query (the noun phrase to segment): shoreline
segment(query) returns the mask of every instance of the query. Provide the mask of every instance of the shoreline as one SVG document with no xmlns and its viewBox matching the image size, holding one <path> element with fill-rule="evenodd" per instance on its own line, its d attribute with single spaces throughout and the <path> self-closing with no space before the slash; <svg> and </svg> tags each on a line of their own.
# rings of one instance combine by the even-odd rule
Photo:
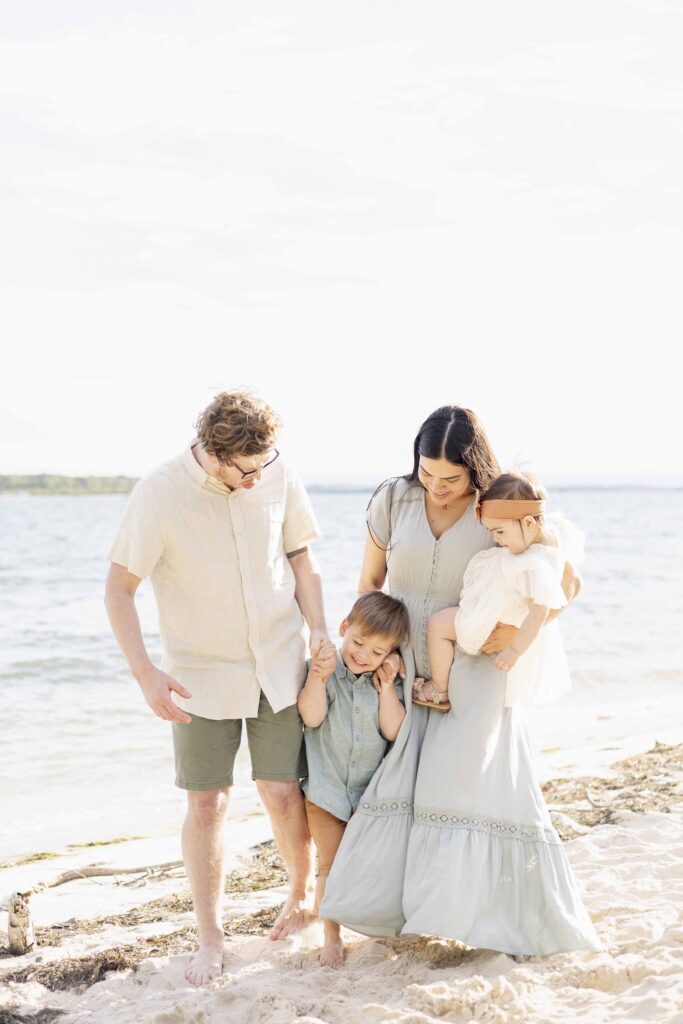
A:
<svg viewBox="0 0 683 1024">
<path fill-rule="evenodd" d="M 671 999 L 683 997 L 683 745 L 659 745 L 612 764 L 612 775 L 556 778 L 543 783 L 544 794 L 606 949 L 598 953 L 576 953 L 518 963 L 511 957 L 439 939 L 372 940 L 347 932 L 349 951 L 345 968 L 336 972 L 318 965 L 319 925 L 313 924 L 301 935 L 276 944 L 264 936 L 286 892 L 281 861 L 263 835 L 265 822 L 244 817 L 231 831 L 225 896 L 226 974 L 207 990 L 191 989 L 182 974 L 196 937 L 185 873 L 173 855 L 175 839 L 134 839 L 72 849 L 65 855 L 4 866 L 0 878 L 0 898 L 5 899 L 8 889 L 49 884 L 62 874 L 98 864 L 114 872 L 105 876 L 76 878 L 32 896 L 37 946 L 21 958 L 0 949 L 0 1018 L 5 1022 L 28 1020 L 122 1024 L 134 1021 L 186 1024 L 224 1020 L 231 1005 L 243 1021 L 285 1023 L 295 1019 L 336 1024 L 365 1021 L 433 1021 L 456 1012 L 497 1024 L 554 1020 L 618 1021 L 632 1019 L 683 1024 Z M 603 1015 L 608 996 L 616 1015 Z M 0 927 L 6 936 L 6 914 L 1 914 Z M 642 1001 L 643 1016 L 634 1016 Z"/>
<path fill-rule="evenodd" d="M 0 473 L 0 495 L 69 495 L 74 496 L 128 494 L 140 478 L 140 474 L 118 473 L 101 474 L 97 473 L 69 474 L 45 471 L 37 473 Z M 602 471 L 557 473 L 536 469 L 533 473 L 540 477 L 553 492 L 576 491 L 675 491 L 683 489 L 683 473 L 677 470 L 661 471 Z M 301 469 L 301 477 L 308 491 L 320 493 L 363 493 L 371 495 L 382 481 L 395 474 L 383 472 L 351 474 L 342 472 L 333 474 Z M 406 472 L 404 467 L 398 474 Z"/>
<path fill-rule="evenodd" d="M 593 690 L 583 695 L 576 687 L 570 695 L 571 701 L 567 706 L 552 705 L 558 717 L 549 719 L 547 707 L 527 709 L 527 725 L 533 748 L 537 775 L 541 784 L 558 777 L 577 778 L 584 776 L 613 778 L 612 764 L 651 748 L 658 741 L 670 745 L 683 741 L 683 724 L 675 717 L 668 728 L 654 728 L 654 722 L 663 718 L 662 701 L 648 710 L 639 703 L 619 704 L 610 701 L 596 702 Z M 90 800 L 82 822 L 63 812 L 60 822 L 51 817 L 48 827 L 21 829 L 21 814 L 26 813 L 26 804 L 9 792 L 6 810 L 19 827 L 12 838 L 7 834 L 0 848 L 0 873 L 32 858 L 47 862 L 88 849 L 106 848 L 139 840 L 171 844 L 178 835 L 185 811 L 184 796 L 163 773 L 165 765 L 149 785 L 152 790 L 163 784 L 164 811 L 151 820 L 138 812 L 133 816 L 123 813 L 123 807 L 112 807 L 111 797 L 121 795 L 107 791 L 107 816 L 95 828 Z M 247 746 L 243 743 L 238 752 L 235 768 L 235 783 L 228 820 L 228 841 L 241 849 L 240 834 L 252 818 L 256 824 L 257 839 L 272 837 L 268 820 L 251 777 L 251 768 Z M 38 845 L 37 838 L 49 832 L 54 836 L 54 845 Z M 588 711 L 594 721 L 589 731 L 586 719 Z M 80 803 L 83 808 L 85 794 L 80 790 Z"/>
</svg>

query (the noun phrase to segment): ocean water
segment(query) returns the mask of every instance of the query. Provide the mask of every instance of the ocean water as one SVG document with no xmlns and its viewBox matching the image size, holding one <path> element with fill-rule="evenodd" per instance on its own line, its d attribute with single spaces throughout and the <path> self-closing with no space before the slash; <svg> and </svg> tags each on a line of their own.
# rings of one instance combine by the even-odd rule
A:
<svg viewBox="0 0 683 1024">
<path fill-rule="evenodd" d="M 125 496 L 0 496 L 0 858 L 22 852 L 59 849 L 69 844 L 129 835 L 156 835 L 176 830 L 183 814 L 184 796 L 174 788 L 170 726 L 149 712 L 111 635 L 103 604 L 106 555 L 125 503 Z M 562 627 L 575 687 L 558 705 L 534 710 L 528 721 L 542 773 L 574 772 L 593 764 L 606 764 L 624 750 L 647 746 L 653 739 L 683 740 L 683 677 L 679 640 L 683 619 L 683 490 L 569 488 L 555 492 L 552 502 L 586 532 L 588 540 L 582 597 L 563 615 Z M 333 634 L 354 599 L 365 536 L 365 512 L 370 490 L 311 491 L 323 536 L 315 548 L 324 574 L 328 619 Z M 240 753 L 232 814 L 255 814 L 258 807 L 245 746 Z M 138 604 L 150 653 L 159 654 L 155 606 L 148 582 L 140 587 Z"/>
</svg>

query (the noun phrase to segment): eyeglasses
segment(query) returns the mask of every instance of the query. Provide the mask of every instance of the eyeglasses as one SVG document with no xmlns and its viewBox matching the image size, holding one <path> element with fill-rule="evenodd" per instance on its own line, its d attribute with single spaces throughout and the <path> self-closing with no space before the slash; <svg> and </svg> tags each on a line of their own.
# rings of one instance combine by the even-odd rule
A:
<svg viewBox="0 0 683 1024">
<path fill-rule="evenodd" d="M 273 449 L 274 453 L 270 459 L 260 466 L 248 471 L 242 470 L 240 466 L 235 462 L 231 463 L 233 467 L 240 472 L 242 480 L 243 479 L 251 477 L 274 463 L 279 456 L 280 452 L 276 449 Z"/>
</svg>

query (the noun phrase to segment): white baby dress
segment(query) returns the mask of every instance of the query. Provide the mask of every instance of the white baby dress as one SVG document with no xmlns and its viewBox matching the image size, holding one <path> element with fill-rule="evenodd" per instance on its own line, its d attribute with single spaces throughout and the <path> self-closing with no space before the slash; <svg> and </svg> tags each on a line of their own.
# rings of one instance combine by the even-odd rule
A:
<svg viewBox="0 0 683 1024">
<path fill-rule="evenodd" d="M 455 617 L 455 625 L 458 649 L 475 656 L 498 622 L 520 627 L 529 610 L 528 600 L 553 610 L 563 608 L 567 602 L 561 583 L 566 560 L 576 567 L 583 559 L 584 535 L 561 514 L 546 516 L 544 530 L 556 541 L 554 545 L 536 543 L 520 554 L 513 554 L 508 548 L 496 547 L 481 551 L 471 559 L 464 574 L 463 587 Z M 522 702 L 529 705 L 546 703 L 555 699 L 570 688 L 570 675 L 558 624 L 555 620 L 543 626 L 535 640 L 506 676 L 505 706 L 510 707 Z"/>
</svg>

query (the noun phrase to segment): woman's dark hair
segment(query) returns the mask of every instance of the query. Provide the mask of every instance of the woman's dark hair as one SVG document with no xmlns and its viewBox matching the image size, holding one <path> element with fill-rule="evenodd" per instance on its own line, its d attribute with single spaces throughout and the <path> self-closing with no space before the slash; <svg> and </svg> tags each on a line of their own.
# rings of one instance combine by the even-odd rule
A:
<svg viewBox="0 0 683 1024">
<path fill-rule="evenodd" d="M 443 406 L 435 411 L 422 423 L 414 442 L 414 465 L 411 473 L 384 481 L 373 494 L 367 506 L 366 521 L 371 538 L 376 545 L 389 552 L 393 545 L 384 546 L 376 540 L 370 521 L 370 509 L 379 492 L 387 488 L 388 517 L 391 524 L 396 484 L 402 479 L 415 486 L 408 489 L 413 496 L 421 485 L 418 474 L 420 456 L 435 459 L 445 458 L 455 465 L 462 465 L 469 471 L 472 487 L 481 492 L 487 488 L 501 472 L 487 437 L 476 415 L 470 410 L 457 406 Z M 395 504 L 399 505 L 406 498 L 404 494 Z"/>
<path fill-rule="evenodd" d="M 443 458 L 456 465 L 462 465 L 469 471 L 472 487 L 479 491 L 484 491 L 501 472 L 485 432 L 477 417 L 471 410 L 456 406 L 443 406 L 433 412 L 421 425 L 414 442 L 414 463 L 412 472 L 404 478 L 410 482 L 417 482 L 420 456 L 434 460 Z"/>
</svg>

